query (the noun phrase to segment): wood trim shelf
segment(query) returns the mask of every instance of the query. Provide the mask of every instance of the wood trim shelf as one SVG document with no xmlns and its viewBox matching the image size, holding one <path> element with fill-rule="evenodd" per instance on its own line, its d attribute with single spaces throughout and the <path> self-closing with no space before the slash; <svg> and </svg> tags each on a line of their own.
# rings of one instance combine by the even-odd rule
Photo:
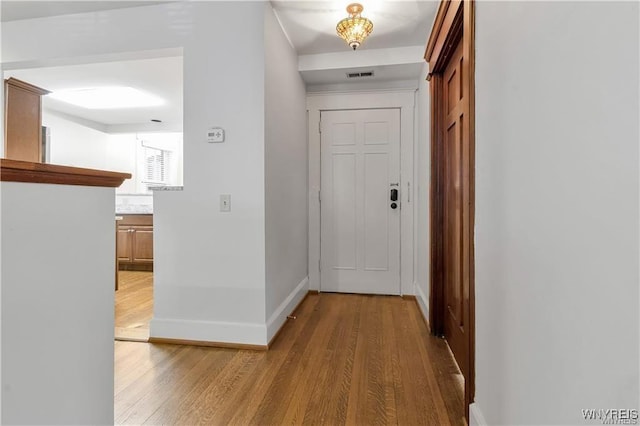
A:
<svg viewBox="0 0 640 426">
<path fill-rule="evenodd" d="M 130 179 L 132 174 L 99 170 L 30 162 L 7 159 L 0 159 L 0 181 L 56 184 L 65 185 L 93 186 L 108 187 L 119 187 L 125 179 Z"/>
</svg>

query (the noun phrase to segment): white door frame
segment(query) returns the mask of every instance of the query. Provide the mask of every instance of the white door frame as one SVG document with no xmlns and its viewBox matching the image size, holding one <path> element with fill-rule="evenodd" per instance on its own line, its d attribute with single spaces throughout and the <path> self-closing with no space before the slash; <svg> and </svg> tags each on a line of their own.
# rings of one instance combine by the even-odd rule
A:
<svg viewBox="0 0 640 426">
<path fill-rule="evenodd" d="M 414 202 L 415 198 L 414 171 L 414 123 L 415 89 L 402 90 L 355 92 L 308 93 L 307 97 L 309 158 L 309 196 L 308 200 L 309 220 L 309 289 L 320 291 L 320 206 L 319 197 L 321 185 L 320 166 L 320 111 L 360 109 L 400 108 L 400 182 L 401 211 L 400 226 L 401 230 L 400 241 L 400 287 L 401 295 L 414 295 Z"/>
</svg>

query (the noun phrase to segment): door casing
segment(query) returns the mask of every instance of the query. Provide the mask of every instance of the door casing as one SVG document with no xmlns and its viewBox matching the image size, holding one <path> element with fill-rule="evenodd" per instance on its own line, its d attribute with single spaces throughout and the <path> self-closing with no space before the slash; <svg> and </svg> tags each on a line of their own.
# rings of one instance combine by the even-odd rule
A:
<svg viewBox="0 0 640 426">
<path fill-rule="evenodd" d="M 469 298 L 463 309 L 468 311 L 465 316 L 469 319 L 465 366 L 469 376 L 465 378 L 465 414 L 468 422 L 469 418 L 469 404 L 473 402 L 475 389 L 475 312 L 474 259 L 475 165 L 475 51 L 474 4 L 473 0 L 442 0 L 434 24 L 427 46 L 425 59 L 429 64 L 430 100 L 431 152 L 430 216 L 430 326 L 433 334 L 442 336 L 444 329 L 445 306 L 444 287 L 444 193 L 443 189 L 444 159 L 443 141 L 445 128 L 444 123 L 444 84 L 443 73 L 458 43 L 462 43 L 463 53 L 463 89 L 467 95 L 466 102 L 467 119 L 463 128 L 463 137 L 468 146 L 468 155 L 462 165 L 463 186 L 467 188 L 467 202 L 463 206 L 463 245 L 467 248 L 463 253 L 463 279 L 469 290 Z"/>
</svg>

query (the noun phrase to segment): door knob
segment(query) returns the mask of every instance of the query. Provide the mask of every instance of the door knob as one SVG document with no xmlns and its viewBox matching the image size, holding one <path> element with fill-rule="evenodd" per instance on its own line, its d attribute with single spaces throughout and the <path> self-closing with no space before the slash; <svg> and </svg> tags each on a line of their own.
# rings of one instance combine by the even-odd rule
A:
<svg viewBox="0 0 640 426">
<path fill-rule="evenodd" d="M 390 206 L 392 209 L 396 209 L 397 207 L 397 203 L 393 202 L 392 202 Z"/>
</svg>

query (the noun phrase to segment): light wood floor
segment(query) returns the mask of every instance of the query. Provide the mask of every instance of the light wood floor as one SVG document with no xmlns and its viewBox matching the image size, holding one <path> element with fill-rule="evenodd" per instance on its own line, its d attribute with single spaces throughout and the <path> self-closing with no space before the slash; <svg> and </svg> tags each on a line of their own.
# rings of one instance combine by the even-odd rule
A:
<svg viewBox="0 0 640 426">
<path fill-rule="evenodd" d="M 153 272 L 119 271 L 119 288 L 116 292 L 115 299 L 115 336 L 117 340 L 147 341 L 149 337 L 149 323 L 152 317 L 153 309 Z"/>
<path fill-rule="evenodd" d="M 464 425 L 463 396 L 459 373 L 444 341 L 429 335 L 415 302 L 397 297 L 323 294 L 309 296 L 285 326 L 270 350 L 266 352 L 116 341 L 115 418 L 117 424 L 218 425 L 277 425 L 290 424 L 363 425 L 386 424 L 411 425 Z"/>
</svg>

